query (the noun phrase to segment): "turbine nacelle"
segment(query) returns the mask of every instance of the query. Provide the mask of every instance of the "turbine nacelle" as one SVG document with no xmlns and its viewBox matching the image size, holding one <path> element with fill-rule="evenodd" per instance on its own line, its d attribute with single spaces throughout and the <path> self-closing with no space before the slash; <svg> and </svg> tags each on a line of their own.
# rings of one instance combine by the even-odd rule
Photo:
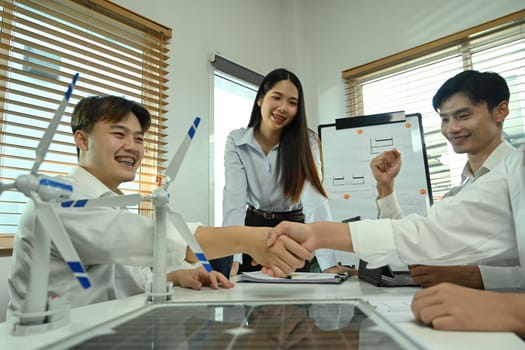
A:
<svg viewBox="0 0 525 350">
<path fill-rule="evenodd" d="M 163 187 L 154 190 L 151 197 L 153 202 L 155 206 L 166 206 L 169 204 L 170 196 L 169 192 Z"/>
<path fill-rule="evenodd" d="M 34 193 L 38 194 L 41 200 L 45 202 L 55 201 L 57 202 L 67 200 L 72 195 L 73 187 L 70 183 L 50 177 L 37 174 L 28 174 L 17 177 L 14 183 L 14 187 L 28 197 L 32 197 Z"/>
</svg>

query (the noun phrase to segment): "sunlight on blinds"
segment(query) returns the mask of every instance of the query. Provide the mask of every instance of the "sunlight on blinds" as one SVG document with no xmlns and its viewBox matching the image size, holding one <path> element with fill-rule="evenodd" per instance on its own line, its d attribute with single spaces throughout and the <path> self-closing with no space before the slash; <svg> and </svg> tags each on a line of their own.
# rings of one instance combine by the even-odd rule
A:
<svg viewBox="0 0 525 350">
<path fill-rule="evenodd" d="M 347 111 L 350 116 L 355 116 L 397 111 L 404 111 L 408 113 L 421 113 L 423 117 L 423 124 L 432 189 L 435 200 L 439 200 L 451 186 L 459 185 L 463 168 L 466 161 L 466 155 L 456 154 L 440 132 L 441 120 L 432 107 L 432 96 L 445 81 L 463 70 L 472 69 L 483 71 L 494 71 L 507 80 L 511 93 L 509 106 L 510 113 L 504 124 L 504 138 L 515 147 L 525 141 L 525 54 L 525 10 L 508 16 L 508 20 L 500 19 L 493 21 L 499 25 L 489 29 L 486 25 L 480 25 L 481 30 L 468 29 L 462 40 L 458 40 L 462 33 L 451 35 L 449 45 L 443 44 L 446 38 L 438 40 L 440 45 L 433 48 L 434 43 L 429 43 L 427 48 L 423 46 L 395 55 L 397 59 L 387 58 L 383 62 L 377 61 L 370 64 L 370 69 L 365 65 L 343 71 L 343 77 L 347 83 Z M 414 55 L 415 50 L 424 54 Z"/>
<path fill-rule="evenodd" d="M 30 170 L 35 156 L 34 150 L 62 98 L 66 87 L 75 73 L 80 73 L 80 77 L 45 160 L 40 168 L 41 173 L 52 175 L 65 174 L 77 163 L 76 152 L 69 124 L 73 107 L 81 98 L 94 95 L 118 95 L 144 104 L 152 114 L 152 126 L 145 139 L 145 160 L 136 181 L 122 188 L 127 191 L 148 193 L 155 187 L 164 159 L 165 118 L 167 93 L 167 44 L 171 35 L 169 28 L 159 30 L 145 25 L 143 17 L 136 23 L 136 15 L 107 1 L 52 1 L 8 0 L 0 4 L 0 121 L 0 181 L 7 182 Z M 26 197 L 17 191 L 5 191 L 0 199 L 0 234 L 14 234 L 22 210 L 26 202 Z"/>
</svg>

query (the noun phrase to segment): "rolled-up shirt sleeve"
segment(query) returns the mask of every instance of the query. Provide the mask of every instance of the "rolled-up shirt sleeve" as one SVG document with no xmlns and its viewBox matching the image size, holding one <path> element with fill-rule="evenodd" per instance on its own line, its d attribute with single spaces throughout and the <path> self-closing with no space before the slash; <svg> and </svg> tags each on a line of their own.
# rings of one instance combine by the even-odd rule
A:
<svg viewBox="0 0 525 350">
<path fill-rule="evenodd" d="M 451 265 L 478 264 L 517 258 L 516 239 L 507 183 L 507 175 L 502 167 L 482 177 L 475 183 L 465 188 L 456 196 L 448 197 L 433 205 L 426 217 L 414 214 L 409 215 L 397 220 L 393 219 L 367 220 L 350 224 L 351 237 L 355 252 L 372 267 L 378 267 L 387 264 L 399 265 L 410 264 Z"/>
<path fill-rule="evenodd" d="M 519 266 L 504 267 L 494 266 L 479 265 L 480 272 L 482 277 L 484 288 L 487 290 L 521 291 L 525 290 L 525 277 L 522 268 Z"/>
<path fill-rule="evenodd" d="M 404 216 L 403 212 L 398 202 L 395 192 L 392 193 L 382 198 L 378 198 L 376 201 L 378 209 L 378 218 L 386 218 L 399 219 Z"/>
<path fill-rule="evenodd" d="M 390 220 L 367 220 L 356 221 L 348 223 L 350 229 L 352 242 L 354 251 L 358 253 L 362 259 L 368 262 L 368 268 L 375 268 L 390 264 L 399 266 L 404 264 L 396 252 L 396 247 L 394 241 L 394 236 Z M 370 232 L 371 234 L 366 234 Z"/>
</svg>

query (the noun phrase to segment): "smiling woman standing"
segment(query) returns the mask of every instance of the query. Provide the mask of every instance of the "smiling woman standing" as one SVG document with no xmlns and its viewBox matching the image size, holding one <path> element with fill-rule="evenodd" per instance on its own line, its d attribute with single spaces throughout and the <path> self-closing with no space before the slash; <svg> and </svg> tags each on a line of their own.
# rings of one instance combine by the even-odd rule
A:
<svg viewBox="0 0 525 350">
<path fill-rule="evenodd" d="M 300 222 L 331 221 L 331 217 L 327 197 L 320 178 L 320 155 L 317 135 L 307 127 L 307 123 L 302 85 L 295 74 L 280 67 L 265 76 L 259 88 L 254 102 L 248 127 L 234 130 L 228 135 L 225 151 L 225 183 L 223 201 L 223 226 L 274 226 L 283 220 Z M 261 266 L 252 266 L 250 257 L 244 254 L 240 268 L 241 256 L 236 256 L 233 265 L 231 257 L 212 262 L 215 269 L 221 271 L 227 276 L 234 276 L 239 272 L 259 270 Z M 321 250 L 315 253 L 321 270 L 342 269 L 335 266 L 337 262 L 333 251 Z M 310 271 L 308 265 L 302 271 Z"/>
</svg>

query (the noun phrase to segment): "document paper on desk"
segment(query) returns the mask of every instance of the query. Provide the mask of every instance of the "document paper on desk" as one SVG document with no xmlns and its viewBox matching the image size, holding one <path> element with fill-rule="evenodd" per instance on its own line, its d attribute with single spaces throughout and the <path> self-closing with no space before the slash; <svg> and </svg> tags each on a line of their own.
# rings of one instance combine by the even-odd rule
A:
<svg viewBox="0 0 525 350">
<path fill-rule="evenodd" d="M 245 272 L 240 275 L 237 282 L 271 283 L 285 283 L 308 284 L 339 284 L 346 280 L 349 276 L 348 274 L 317 273 L 305 272 L 295 272 L 286 277 L 276 277 L 270 276 L 259 271 L 253 272 Z"/>
</svg>

